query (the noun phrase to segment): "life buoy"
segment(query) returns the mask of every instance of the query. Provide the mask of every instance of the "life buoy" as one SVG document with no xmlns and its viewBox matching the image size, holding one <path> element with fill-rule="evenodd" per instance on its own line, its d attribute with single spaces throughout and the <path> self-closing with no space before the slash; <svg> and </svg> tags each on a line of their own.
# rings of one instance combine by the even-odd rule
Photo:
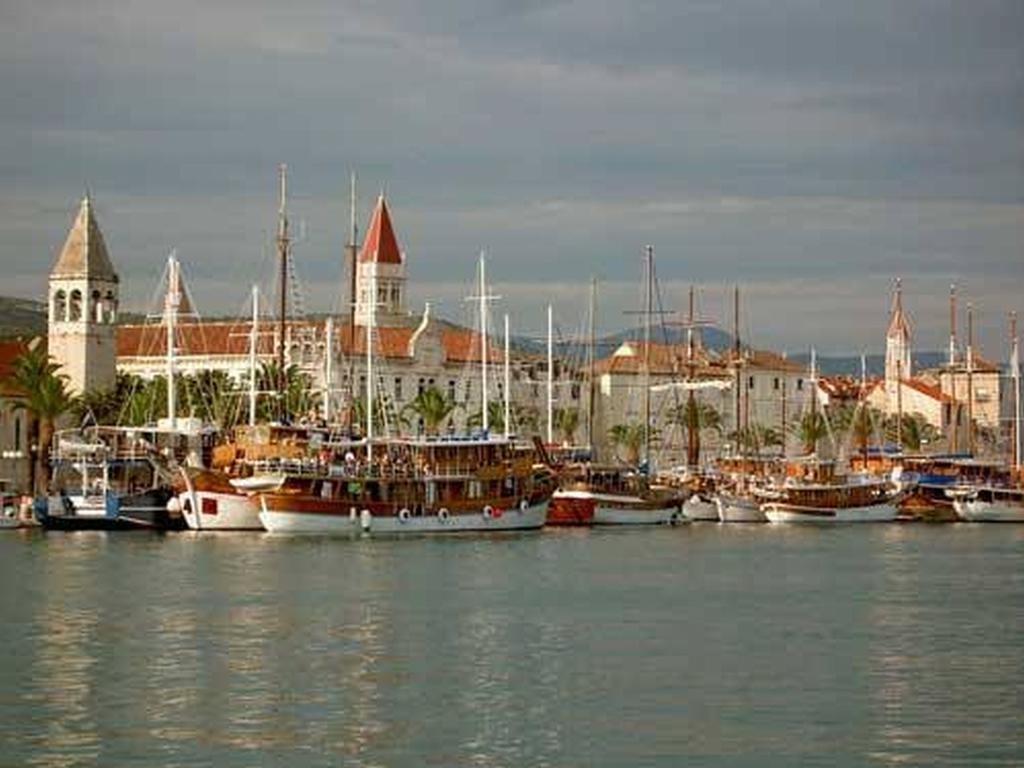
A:
<svg viewBox="0 0 1024 768">
<path fill-rule="evenodd" d="M 449 512 L 447 508 L 442 507 L 438 512 L 437 515 L 440 521 L 444 522 L 448 521 L 450 517 Z"/>
<path fill-rule="evenodd" d="M 494 516 L 494 512 L 493 508 L 489 505 L 485 505 L 482 511 L 482 514 L 485 519 L 490 519 Z"/>
<path fill-rule="evenodd" d="M 520 512 L 524 512 L 528 509 L 529 505 L 528 500 L 524 498 L 519 502 L 518 508 Z"/>
<path fill-rule="evenodd" d="M 399 512 L 398 517 L 401 522 L 407 522 L 410 518 L 411 514 L 409 508 L 402 508 Z"/>
</svg>

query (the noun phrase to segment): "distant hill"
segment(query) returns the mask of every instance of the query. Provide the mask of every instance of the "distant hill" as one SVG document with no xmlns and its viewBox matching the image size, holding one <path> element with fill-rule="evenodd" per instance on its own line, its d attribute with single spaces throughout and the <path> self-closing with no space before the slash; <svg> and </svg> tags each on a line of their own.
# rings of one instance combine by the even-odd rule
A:
<svg viewBox="0 0 1024 768">
<path fill-rule="evenodd" d="M 34 300 L 0 296 L 0 338 L 45 335 L 47 322 L 45 304 Z M 818 362 L 821 372 L 830 375 L 860 376 L 860 356 L 818 356 Z M 625 340 L 642 338 L 642 329 L 630 328 L 599 338 L 594 345 L 597 359 L 608 356 Z M 712 326 L 700 330 L 704 347 L 719 351 L 730 348 L 733 336 L 720 328 Z M 585 357 L 585 345 L 578 341 L 562 341 L 555 344 L 555 353 L 558 358 L 582 361 Z M 669 327 L 652 328 L 652 340 L 659 343 L 685 343 L 686 329 Z M 917 370 L 940 366 L 946 360 L 943 352 L 921 352 L 914 355 L 914 365 Z M 516 337 L 513 342 L 517 349 L 538 355 L 546 355 L 546 342 L 534 338 Z M 877 376 L 884 372 L 884 355 L 869 355 L 866 359 L 868 375 Z M 142 315 L 123 312 L 121 322 L 146 322 Z M 809 354 L 803 353 L 789 357 L 795 362 L 809 365 Z M 441 318 L 435 318 L 442 323 L 455 325 Z"/>
</svg>

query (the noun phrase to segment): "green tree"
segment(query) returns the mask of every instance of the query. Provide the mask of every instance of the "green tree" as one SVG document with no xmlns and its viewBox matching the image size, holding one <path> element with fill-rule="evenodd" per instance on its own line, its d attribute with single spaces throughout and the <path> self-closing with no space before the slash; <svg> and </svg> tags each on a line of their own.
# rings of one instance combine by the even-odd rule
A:
<svg viewBox="0 0 1024 768">
<path fill-rule="evenodd" d="M 624 451 L 624 459 L 627 464 L 635 465 L 639 463 L 641 451 L 644 445 L 645 430 L 643 424 L 617 424 L 609 429 L 608 434 L 611 443 Z M 653 443 L 657 439 L 658 431 L 652 427 L 650 434 L 650 438 Z"/>
<path fill-rule="evenodd" d="M 26 410 L 30 416 L 30 482 L 33 493 L 48 490 L 50 479 L 49 457 L 57 420 L 71 409 L 74 400 L 67 390 L 67 376 L 58 373 L 59 365 L 52 360 L 41 345 L 29 349 L 14 361 L 8 382 L 26 398 L 16 404 L 16 408 Z"/>
<path fill-rule="evenodd" d="M 311 379 L 295 365 L 287 365 L 284 370 L 284 386 L 282 395 L 281 389 L 282 377 L 276 361 L 269 361 L 262 364 L 257 374 L 257 389 L 264 394 L 260 396 L 257 409 L 258 418 L 263 421 L 284 421 L 293 422 L 307 415 L 310 411 L 313 404 Z"/>
<path fill-rule="evenodd" d="M 419 392 L 414 400 L 403 409 L 403 415 L 408 414 L 418 421 L 422 421 L 423 427 L 427 434 L 436 434 L 444 424 L 455 408 L 455 403 L 444 396 L 436 387 L 430 386 Z"/>
<path fill-rule="evenodd" d="M 795 436 L 799 439 L 805 453 L 814 453 L 819 442 L 828 435 L 828 423 L 820 411 L 809 411 L 798 420 L 792 424 L 790 428 Z"/>
<path fill-rule="evenodd" d="M 504 403 L 501 401 L 490 400 L 488 403 L 488 425 L 490 430 L 500 432 L 504 430 Z M 482 428 L 482 415 L 479 410 L 475 410 L 467 419 L 467 426 L 471 428 Z"/>
<path fill-rule="evenodd" d="M 553 414 L 553 425 L 560 435 L 563 443 L 571 445 L 574 440 L 576 432 L 580 422 L 580 413 L 578 409 L 572 408 L 557 408 Z"/>
<path fill-rule="evenodd" d="M 743 451 L 758 454 L 769 448 L 783 446 L 784 442 L 782 434 L 774 428 L 757 423 L 752 423 L 741 429 L 730 433 L 729 438 L 735 442 Z"/>
<path fill-rule="evenodd" d="M 940 432 L 919 413 L 903 414 L 902 421 L 896 416 L 890 417 L 886 423 L 886 439 L 894 442 L 902 435 L 902 447 L 914 451 L 920 451 L 923 445 L 935 442 L 940 436 Z M 902 429 L 898 429 L 901 424 Z"/>
</svg>

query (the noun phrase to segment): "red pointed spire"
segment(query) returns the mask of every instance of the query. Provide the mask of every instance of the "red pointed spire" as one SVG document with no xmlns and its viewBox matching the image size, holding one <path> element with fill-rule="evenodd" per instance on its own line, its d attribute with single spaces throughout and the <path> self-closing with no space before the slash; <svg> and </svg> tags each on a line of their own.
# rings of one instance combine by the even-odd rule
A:
<svg viewBox="0 0 1024 768">
<path fill-rule="evenodd" d="M 402 264 L 402 255 L 392 225 L 390 216 L 384 196 L 381 195 L 375 208 L 359 258 L 359 262 L 371 262 L 395 264 Z"/>
</svg>

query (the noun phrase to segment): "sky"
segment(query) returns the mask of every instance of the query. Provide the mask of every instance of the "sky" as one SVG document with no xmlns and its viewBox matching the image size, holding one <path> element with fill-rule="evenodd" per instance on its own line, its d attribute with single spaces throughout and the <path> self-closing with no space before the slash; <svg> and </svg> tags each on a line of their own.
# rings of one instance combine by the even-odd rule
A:
<svg viewBox="0 0 1024 768">
<path fill-rule="evenodd" d="M 731 285 L 741 285 L 743 334 L 759 347 L 827 353 L 881 352 L 893 280 L 901 275 L 918 349 L 945 348 L 949 283 L 976 306 L 976 326 L 989 358 L 1005 357 L 1007 311 L 1024 312 L 1024 8 L 1020 0 L 821 0 L 641 1 L 381 0 L 376 2 L 228 0 L 0 0 L 0 294 L 39 298 L 82 195 L 88 188 L 122 283 L 122 305 L 143 311 L 150 305 L 166 254 L 176 248 L 201 313 L 243 313 L 251 282 L 272 282 L 278 163 L 287 162 L 296 272 L 307 312 L 340 308 L 343 247 L 347 239 L 349 173 L 358 174 L 358 211 L 363 229 L 377 195 L 385 190 L 409 273 L 410 309 L 431 301 L 436 312 L 464 321 L 478 253 L 486 249 L 490 282 L 517 333 L 541 333 L 549 301 L 564 334 L 583 328 L 590 277 L 599 279 L 599 326 L 613 330 L 635 322 L 641 303 L 644 246 L 653 245 L 663 307 L 682 311 L 689 284 L 698 285 L 701 315 L 729 325 Z"/>
</svg>

